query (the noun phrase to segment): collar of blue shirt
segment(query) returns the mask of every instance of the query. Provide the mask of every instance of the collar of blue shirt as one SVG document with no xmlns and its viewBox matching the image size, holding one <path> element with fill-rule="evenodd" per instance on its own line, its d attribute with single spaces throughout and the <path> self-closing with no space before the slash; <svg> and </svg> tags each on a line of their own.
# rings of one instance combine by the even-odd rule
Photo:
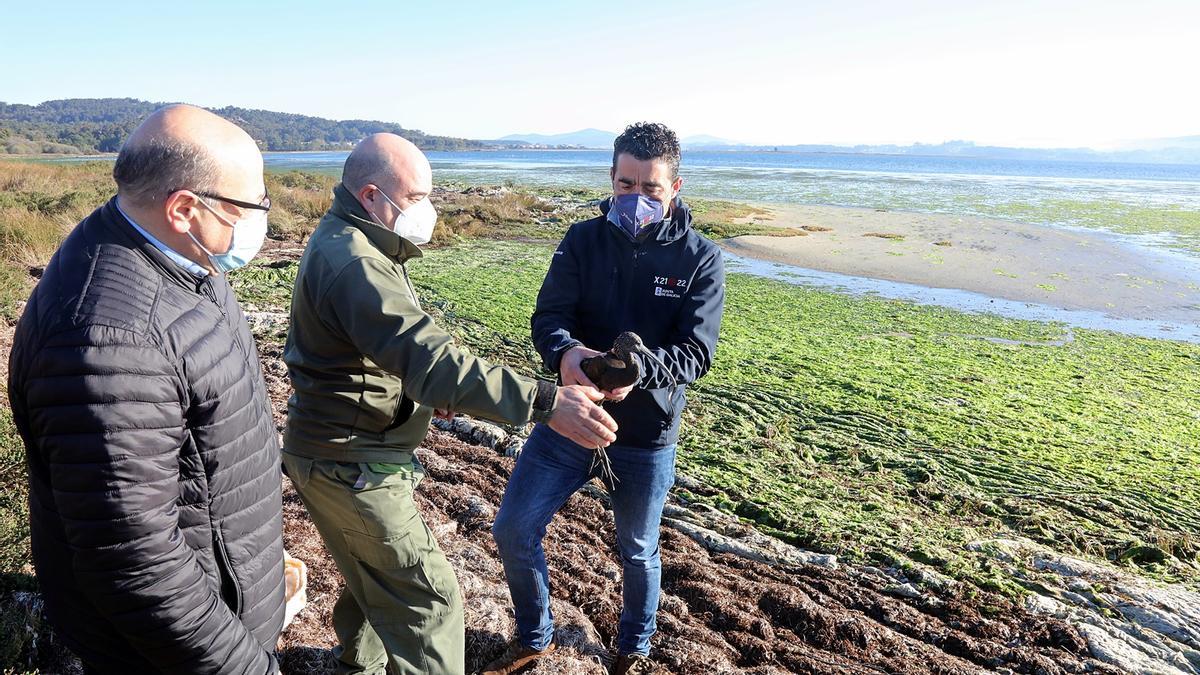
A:
<svg viewBox="0 0 1200 675">
<path fill-rule="evenodd" d="M 149 242 L 175 263 L 186 271 L 199 278 L 207 276 L 210 272 L 193 261 L 183 256 L 161 242 L 141 226 L 121 208 L 118 199 L 117 204 L 118 210 L 135 229 Z"/>
</svg>

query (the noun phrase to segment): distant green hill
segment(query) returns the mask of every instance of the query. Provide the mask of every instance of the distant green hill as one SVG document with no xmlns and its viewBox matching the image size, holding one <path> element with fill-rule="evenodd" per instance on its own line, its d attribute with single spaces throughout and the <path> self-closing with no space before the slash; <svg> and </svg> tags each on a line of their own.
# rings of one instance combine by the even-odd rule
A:
<svg viewBox="0 0 1200 675">
<path fill-rule="evenodd" d="M 54 153 L 72 153 L 87 154 L 117 151 L 124 138 L 151 112 L 164 104 L 124 98 L 53 100 L 34 105 L 0 103 L 0 153 L 19 154 Z M 336 120 L 293 114 L 233 107 L 225 107 L 211 110 L 239 125 L 258 141 L 261 148 L 268 151 L 328 150 L 347 149 L 364 136 L 378 132 L 392 132 L 409 139 L 425 150 L 471 150 L 485 147 L 479 141 L 430 135 L 391 123 L 368 120 Z"/>
</svg>

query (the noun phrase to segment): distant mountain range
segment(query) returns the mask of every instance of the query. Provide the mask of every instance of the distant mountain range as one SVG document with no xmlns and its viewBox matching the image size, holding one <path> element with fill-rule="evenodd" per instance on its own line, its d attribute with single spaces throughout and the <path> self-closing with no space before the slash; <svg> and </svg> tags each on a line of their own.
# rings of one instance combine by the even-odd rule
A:
<svg viewBox="0 0 1200 675">
<path fill-rule="evenodd" d="M 739 142 L 708 135 L 692 135 L 679 140 L 681 144 L 684 148 L 717 147 L 739 146 Z"/>
<path fill-rule="evenodd" d="M 1118 145 L 1118 151 L 1160 151 L 1177 149 L 1200 150 L 1200 135 L 1194 136 L 1152 139 L 1136 141 L 1128 141 Z"/>
<path fill-rule="evenodd" d="M 951 141 L 939 144 L 885 145 L 866 145 L 844 146 L 821 144 L 782 145 L 710 145 L 689 147 L 694 151 L 737 151 L 904 155 L 946 157 L 966 157 L 987 159 L 1065 161 L 1200 164 L 1200 137 L 1180 137 L 1142 141 L 1111 150 L 1098 150 L 1087 148 L 1027 148 L 979 145 L 969 141 Z"/>
<path fill-rule="evenodd" d="M 611 148 L 617 134 L 597 129 L 589 128 L 573 132 L 556 134 L 512 134 L 495 140 L 496 144 L 519 146 L 561 147 L 594 148 Z"/>
<path fill-rule="evenodd" d="M 825 144 L 759 145 L 739 143 L 708 135 L 695 135 L 681 139 L 682 148 L 689 151 L 770 152 L 906 155 L 947 157 L 956 156 L 988 159 L 1152 163 L 1172 163 L 1189 164 L 1200 163 L 1200 136 L 1193 136 L 1129 141 L 1109 150 L 1098 150 L 1087 148 L 1026 148 L 979 145 L 969 141 L 951 141 L 939 144 L 885 145 L 860 145 L 848 146 Z M 515 134 L 484 143 L 513 148 L 571 148 L 610 149 L 617 134 L 596 129 L 585 129 L 580 131 L 558 134 Z"/>
<path fill-rule="evenodd" d="M 612 149 L 617 133 L 591 128 L 577 131 L 557 134 L 513 134 L 487 142 L 510 147 L 573 148 L 594 149 Z M 718 146 L 723 147 L 736 145 L 736 142 L 708 135 L 698 135 L 680 139 L 681 145 L 685 148 Z"/>
</svg>

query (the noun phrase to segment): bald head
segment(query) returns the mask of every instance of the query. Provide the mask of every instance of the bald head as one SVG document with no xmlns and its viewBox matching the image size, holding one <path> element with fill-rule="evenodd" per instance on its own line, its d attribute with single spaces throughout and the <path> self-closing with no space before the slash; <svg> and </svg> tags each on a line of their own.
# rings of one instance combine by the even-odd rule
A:
<svg viewBox="0 0 1200 675">
<path fill-rule="evenodd" d="M 224 194 L 248 201 L 254 192 L 260 192 L 262 183 L 262 159 L 255 142 L 246 132 L 230 122 L 206 110 L 188 105 L 171 105 L 152 113 L 131 135 L 122 146 L 113 173 L 121 198 L 126 202 L 146 206 L 161 202 L 172 192 L 181 189 Z"/>
<path fill-rule="evenodd" d="M 378 133 L 367 137 L 356 146 L 347 159 L 343 170 L 342 183 L 357 196 L 367 185 L 374 185 L 393 196 L 414 191 L 428 193 L 431 188 L 432 176 L 429 162 L 417 146 L 400 136 L 389 133 Z"/>
</svg>

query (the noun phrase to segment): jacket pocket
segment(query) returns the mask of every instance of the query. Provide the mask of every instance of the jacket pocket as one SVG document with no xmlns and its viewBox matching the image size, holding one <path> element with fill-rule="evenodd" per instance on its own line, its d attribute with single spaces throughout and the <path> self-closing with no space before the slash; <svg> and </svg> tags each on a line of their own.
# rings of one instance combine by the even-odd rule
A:
<svg viewBox="0 0 1200 675">
<path fill-rule="evenodd" d="M 346 529 L 342 530 L 348 553 L 357 561 L 373 571 L 370 575 L 372 581 L 364 591 L 363 601 L 366 606 L 393 618 L 407 623 L 416 620 L 418 625 L 444 613 L 461 602 L 456 579 L 427 526 L 417 516 L 405 526 L 395 528 L 382 538 Z M 396 611 L 396 595 L 403 595 L 410 607 L 422 610 L 408 617 L 406 610 Z"/>
<path fill-rule="evenodd" d="M 284 473 L 298 489 L 302 489 L 309 483 L 312 468 L 314 463 L 312 459 L 293 455 L 287 452 L 282 453 L 282 467 Z"/>
<path fill-rule="evenodd" d="M 431 552 L 430 539 L 423 531 L 422 523 L 414 522 L 411 527 L 399 528 L 383 537 L 378 537 L 348 529 L 342 531 L 348 552 L 357 560 L 374 568 L 384 570 L 392 570 L 408 568 L 418 564 L 424 556 Z"/>
<path fill-rule="evenodd" d="M 238 584 L 219 524 L 214 524 L 214 545 L 220 577 L 222 598 L 235 615 L 240 615 L 243 605 L 243 597 L 242 590 Z"/>
<path fill-rule="evenodd" d="M 402 393 L 397 406 L 396 412 L 390 424 L 383 430 L 386 432 L 398 428 L 410 419 L 416 407 L 415 402 L 406 395 Z"/>
</svg>

